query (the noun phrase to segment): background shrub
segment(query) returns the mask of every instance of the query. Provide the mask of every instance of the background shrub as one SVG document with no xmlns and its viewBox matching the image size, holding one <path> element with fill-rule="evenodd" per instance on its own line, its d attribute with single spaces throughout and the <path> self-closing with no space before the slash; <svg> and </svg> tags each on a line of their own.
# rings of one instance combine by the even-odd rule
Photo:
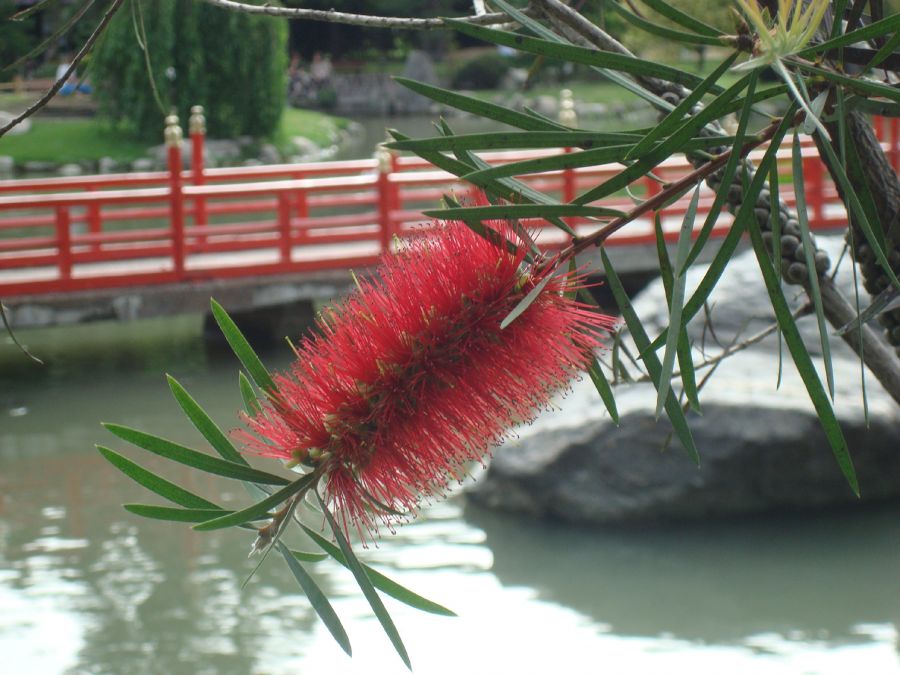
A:
<svg viewBox="0 0 900 675">
<path fill-rule="evenodd" d="M 453 75 L 452 86 L 459 89 L 491 89 L 499 86 L 511 66 L 510 62 L 506 57 L 495 51 L 491 51 L 472 58 L 461 65 Z"/>
</svg>

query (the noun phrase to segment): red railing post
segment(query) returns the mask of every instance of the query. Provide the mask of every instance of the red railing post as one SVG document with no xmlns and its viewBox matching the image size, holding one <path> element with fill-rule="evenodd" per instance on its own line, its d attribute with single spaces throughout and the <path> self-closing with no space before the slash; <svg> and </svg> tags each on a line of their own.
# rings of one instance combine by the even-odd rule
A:
<svg viewBox="0 0 900 675">
<path fill-rule="evenodd" d="M 568 203 L 572 202 L 577 197 L 575 178 L 575 171 L 572 167 L 563 168 L 563 173 L 562 196 L 563 202 Z M 574 152 L 574 148 L 564 148 L 564 153 L 570 153 Z"/>
<path fill-rule="evenodd" d="M 99 235 L 102 230 L 102 221 L 100 205 L 94 202 L 87 204 L 87 211 L 86 216 L 88 228 L 88 232 L 93 235 Z M 99 242 L 95 241 L 89 245 L 90 250 L 95 251 L 99 250 L 100 246 Z M 97 191 L 92 187 L 88 187 L 86 191 L 91 192 Z"/>
<path fill-rule="evenodd" d="M 205 184 L 204 168 L 204 153 L 206 129 L 206 125 L 203 107 L 199 105 L 191 106 L 191 114 L 189 120 L 189 131 L 191 142 L 191 169 L 192 185 L 201 186 Z M 204 227 L 208 224 L 206 208 L 206 199 L 202 196 L 196 196 L 194 200 L 193 225 Z M 200 235 L 197 242 L 202 246 L 206 241 L 206 235 Z"/>
<path fill-rule="evenodd" d="M 290 196 L 286 193 L 281 192 L 277 196 L 277 210 L 280 259 L 282 264 L 289 265 L 291 261 L 292 242 L 291 235 L 291 221 Z"/>
<path fill-rule="evenodd" d="M 305 219 L 309 217 L 309 208 L 307 190 L 304 188 L 295 191 L 294 203 L 294 207 L 296 214 L 299 219 Z M 298 228 L 297 235 L 299 239 L 303 239 L 308 233 L 308 227 L 302 224 L 298 224 Z"/>
<path fill-rule="evenodd" d="M 168 154 L 168 164 L 170 195 L 170 226 L 172 242 L 173 269 L 177 278 L 183 278 L 185 269 L 185 249 L 184 200 L 182 188 L 182 156 L 181 152 L 182 132 L 177 115 L 173 114 L 166 117 L 166 124 L 164 136 Z"/>
<path fill-rule="evenodd" d="M 390 252 L 392 240 L 394 232 L 392 213 L 395 203 L 390 177 L 395 166 L 393 155 L 383 143 L 378 145 L 375 154 L 377 165 L 377 181 L 378 203 L 381 248 L 382 252 Z"/>
<path fill-rule="evenodd" d="M 58 253 L 60 279 L 65 280 L 71 279 L 72 275 L 71 223 L 69 208 L 65 206 L 58 206 L 55 210 L 55 222 Z"/>
<path fill-rule="evenodd" d="M 806 201 L 809 213 L 808 218 L 810 225 L 814 227 L 822 224 L 825 216 L 824 208 L 825 192 L 824 180 L 825 176 L 821 159 L 817 153 L 812 155 L 805 155 L 802 159 Z"/>
<path fill-rule="evenodd" d="M 885 141 L 885 117 L 876 115 L 872 117 L 872 121 L 873 129 L 877 139 L 882 142 Z"/>
<path fill-rule="evenodd" d="M 890 120 L 889 160 L 895 171 L 900 172 L 900 118 L 892 117 Z"/>
</svg>

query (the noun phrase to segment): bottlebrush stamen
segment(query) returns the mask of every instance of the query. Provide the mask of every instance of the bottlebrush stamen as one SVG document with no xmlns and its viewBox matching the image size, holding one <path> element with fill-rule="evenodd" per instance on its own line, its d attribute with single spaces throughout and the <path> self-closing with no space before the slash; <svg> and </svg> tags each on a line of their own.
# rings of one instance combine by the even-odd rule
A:
<svg viewBox="0 0 900 675">
<path fill-rule="evenodd" d="M 323 467 L 326 499 L 337 508 L 344 528 L 355 527 L 363 537 L 377 534 L 378 522 L 391 526 L 425 499 L 444 495 L 451 481 L 464 478 L 468 462 L 482 461 L 491 448 L 503 441 L 514 426 L 530 420 L 581 370 L 587 368 L 604 335 L 616 321 L 563 294 L 586 283 L 581 273 L 553 276 L 530 306 L 505 329 L 500 323 L 532 289 L 553 272 L 552 265 L 525 266 L 525 245 L 507 223 L 494 223 L 494 242 L 478 235 L 459 222 L 448 222 L 409 242 L 398 254 L 386 255 L 376 277 L 360 281 L 356 292 L 317 320 L 318 334 L 304 338 L 297 348 L 297 359 L 287 372 L 274 376 L 277 391 L 259 414 L 246 420 L 250 431 L 236 432 L 248 452 Z"/>
</svg>

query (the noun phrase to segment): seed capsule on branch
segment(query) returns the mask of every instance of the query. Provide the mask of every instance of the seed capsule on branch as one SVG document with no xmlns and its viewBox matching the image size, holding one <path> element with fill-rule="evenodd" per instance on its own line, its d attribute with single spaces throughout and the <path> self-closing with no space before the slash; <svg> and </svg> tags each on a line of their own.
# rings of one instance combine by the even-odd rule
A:
<svg viewBox="0 0 900 675">
<path fill-rule="evenodd" d="M 447 222 L 410 241 L 396 255 L 386 255 L 376 276 L 359 282 L 357 291 L 318 319 L 318 333 L 304 338 L 296 349 L 297 357 L 290 369 L 273 377 L 277 388 L 261 412 L 245 419 L 247 429 L 235 432 L 247 452 L 322 468 L 325 496 L 345 530 L 356 529 L 363 538 L 377 535 L 380 522 L 390 527 L 414 512 L 421 501 L 443 496 L 452 482 L 465 477 L 468 462 L 482 462 L 492 447 L 502 442 L 516 424 L 529 421 L 590 362 L 616 320 L 573 298 L 571 292 L 586 285 L 583 273 L 555 274 L 553 264 L 525 264 L 526 244 L 507 222 L 491 223 L 487 237 L 480 236 L 460 222 Z M 504 329 L 500 324 L 534 288 L 541 288 L 535 300 Z"/>
</svg>

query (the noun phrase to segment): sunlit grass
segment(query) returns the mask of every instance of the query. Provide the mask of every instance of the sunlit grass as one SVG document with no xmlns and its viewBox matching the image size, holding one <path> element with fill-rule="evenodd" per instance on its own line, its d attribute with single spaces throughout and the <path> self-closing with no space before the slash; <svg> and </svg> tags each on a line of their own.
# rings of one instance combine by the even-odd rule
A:
<svg viewBox="0 0 900 675">
<path fill-rule="evenodd" d="M 129 162 L 146 155 L 148 148 L 155 144 L 137 140 L 127 134 L 112 127 L 108 122 L 98 117 L 72 119 L 39 117 L 32 118 L 32 129 L 25 134 L 0 136 L 0 155 L 12 156 L 18 164 L 31 161 L 42 162 L 67 163 L 98 160 L 103 157 L 109 157 L 120 162 Z M 347 120 L 314 111 L 286 108 L 273 139 L 278 148 L 289 148 L 291 137 L 300 136 L 308 138 L 318 145 L 326 146 L 331 143 L 336 132 L 348 124 Z M 161 130 L 158 144 L 163 142 Z"/>
<path fill-rule="evenodd" d="M 55 119 L 38 117 L 32 120 L 32 129 L 24 134 L 0 136 L 0 155 L 12 156 L 18 163 L 33 161 L 63 163 L 86 161 L 95 161 L 103 157 L 110 157 L 118 161 L 130 161 L 143 156 L 149 145 L 134 139 L 96 118 L 70 119 Z"/>
</svg>

